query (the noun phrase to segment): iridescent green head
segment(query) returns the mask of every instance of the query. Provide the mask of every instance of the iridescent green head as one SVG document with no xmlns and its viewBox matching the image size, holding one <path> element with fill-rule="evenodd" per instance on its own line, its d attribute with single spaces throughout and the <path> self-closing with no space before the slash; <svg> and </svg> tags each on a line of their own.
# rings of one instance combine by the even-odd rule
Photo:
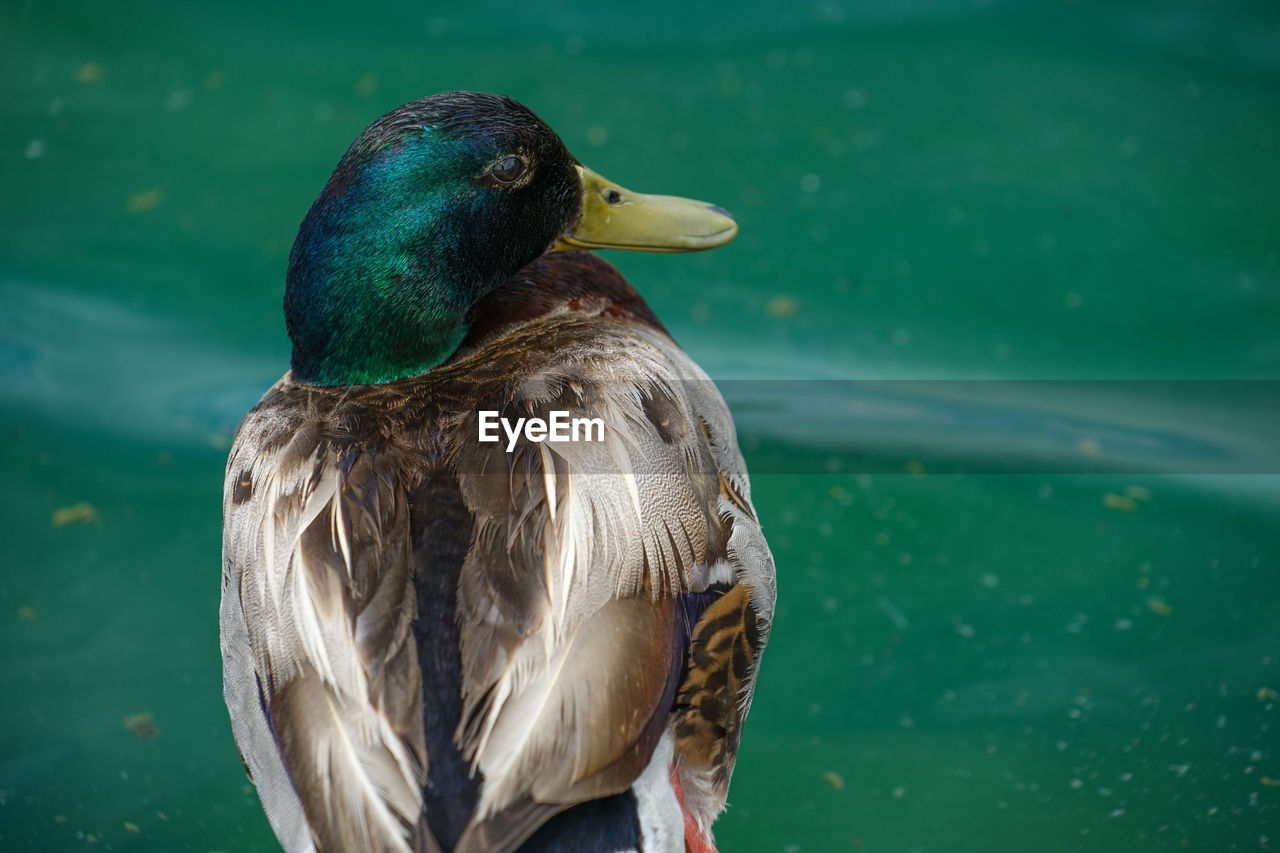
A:
<svg viewBox="0 0 1280 853">
<path fill-rule="evenodd" d="M 371 124 L 349 148 L 303 222 L 290 257 L 285 300 L 286 321 L 293 344 L 293 379 L 307 384 L 330 385 L 385 383 L 420 374 L 449 358 L 466 334 L 476 302 L 542 254 L 556 248 L 633 248 L 657 251 L 685 251 L 721 245 L 736 235 L 736 224 L 720 209 L 698 202 L 635 194 L 613 185 L 578 164 L 555 133 L 527 108 L 510 98 L 476 93 L 446 93 L 404 105 Z"/>
</svg>

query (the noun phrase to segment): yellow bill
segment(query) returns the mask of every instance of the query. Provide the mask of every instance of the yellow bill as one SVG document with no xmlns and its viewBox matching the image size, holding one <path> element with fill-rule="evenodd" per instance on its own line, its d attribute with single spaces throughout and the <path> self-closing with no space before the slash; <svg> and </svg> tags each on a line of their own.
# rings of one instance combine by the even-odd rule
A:
<svg viewBox="0 0 1280 853">
<path fill-rule="evenodd" d="M 577 249 L 621 249 L 655 252 L 689 252 L 715 248 L 730 242 L 737 234 L 737 223 L 725 210 L 707 203 L 678 197 L 637 193 L 617 185 L 584 166 L 577 165 L 582 187 L 582 214 L 578 222 L 565 232 L 553 247 L 553 251 Z"/>
</svg>

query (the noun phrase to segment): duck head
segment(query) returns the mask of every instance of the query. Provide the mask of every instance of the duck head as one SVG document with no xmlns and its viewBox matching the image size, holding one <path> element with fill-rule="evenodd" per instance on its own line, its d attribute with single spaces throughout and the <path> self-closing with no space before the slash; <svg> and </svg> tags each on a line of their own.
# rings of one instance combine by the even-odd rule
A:
<svg viewBox="0 0 1280 853">
<path fill-rule="evenodd" d="M 520 103 L 506 97 L 474 93 L 446 93 L 406 104 L 372 123 L 350 146 L 303 222 L 290 256 L 285 301 L 286 320 L 293 345 L 293 381 L 321 385 L 377 384 L 421 374 L 449 358 L 466 335 L 475 303 L 542 254 L 554 250 L 613 248 L 670 252 L 695 251 L 725 244 L 736 235 L 737 225 L 721 208 L 685 199 L 632 193 L 582 166 L 546 124 Z"/>
</svg>

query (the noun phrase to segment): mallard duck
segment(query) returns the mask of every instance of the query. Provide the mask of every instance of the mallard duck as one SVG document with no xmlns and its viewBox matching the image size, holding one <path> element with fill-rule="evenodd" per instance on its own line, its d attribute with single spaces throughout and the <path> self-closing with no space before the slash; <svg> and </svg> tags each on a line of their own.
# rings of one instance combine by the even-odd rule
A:
<svg viewBox="0 0 1280 853">
<path fill-rule="evenodd" d="M 291 368 L 247 415 L 230 450 L 225 480 L 221 636 L 225 697 L 240 754 L 277 838 L 288 851 L 713 850 L 712 823 L 722 811 L 775 604 L 774 566 L 753 508 L 732 421 L 720 394 L 621 275 L 589 250 L 611 248 L 680 252 L 719 246 L 737 234 L 735 221 L 712 204 L 629 192 L 579 164 L 547 124 L 510 97 L 451 92 L 404 105 L 371 124 L 350 146 L 303 222 L 289 260 L 284 307 L 292 346 Z"/>
</svg>

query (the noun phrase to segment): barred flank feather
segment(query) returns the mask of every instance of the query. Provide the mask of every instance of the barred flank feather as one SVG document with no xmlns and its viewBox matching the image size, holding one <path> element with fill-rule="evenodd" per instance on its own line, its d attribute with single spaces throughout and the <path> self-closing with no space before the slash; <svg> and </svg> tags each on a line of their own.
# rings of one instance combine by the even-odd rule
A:
<svg viewBox="0 0 1280 853">
<path fill-rule="evenodd" d="M 738 583 L 707 608 L 693 630 L 689 655 L 689 670 L 679 692 L 675 730 L 677 751 L 689 769 L 696 768 L 707 775 L 716 797 L 726 796 L 746 709 L 742 706 L 741 699 L 751 677 L 759 646 L 758 620 L 751 603 L 751 586 Z"/>
</svg>

